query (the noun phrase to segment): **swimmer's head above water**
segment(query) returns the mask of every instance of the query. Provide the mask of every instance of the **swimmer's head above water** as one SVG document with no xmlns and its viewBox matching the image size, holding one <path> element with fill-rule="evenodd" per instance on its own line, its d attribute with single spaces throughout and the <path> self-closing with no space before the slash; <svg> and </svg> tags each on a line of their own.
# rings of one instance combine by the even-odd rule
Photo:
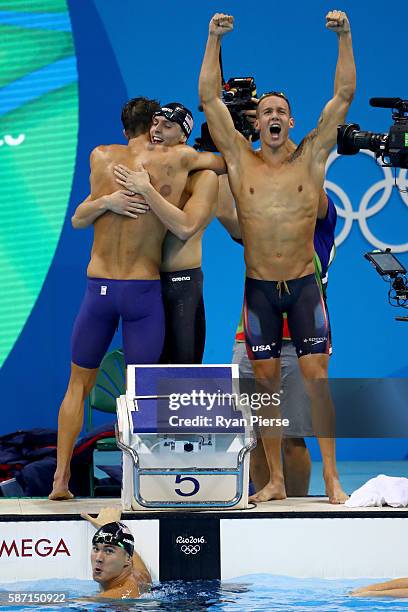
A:
<svg viewBox="0 0 408 612">
<path fill-rule="evenodd" d="M 112 581 L 120 577 L 126 577 L 131 573 L 132 567 L 132 557 L 134 549 L 134 540 L 133 536 L 127 527 L 123 524 L 119 522 L 112 522 L 101 527 L 94 535 L 92 541 L 92 547 L 91 560 L 93 576 L 94 580 L 102 585 L 107 585 Z"/>
<path fill-rule="evenodd" d="M 150 135 L 152 143 L 157 144 L 161 144 L 171 146 L 178 144 L 182 144 L 186 142 L 192 131 L 193 127 L 193 117 L 190 110 L 180 103 L 176 102 L 172 102 L 162 106 L 159 110 L 154 113 L 152 124 L 150 131 Z"/>
</svg>

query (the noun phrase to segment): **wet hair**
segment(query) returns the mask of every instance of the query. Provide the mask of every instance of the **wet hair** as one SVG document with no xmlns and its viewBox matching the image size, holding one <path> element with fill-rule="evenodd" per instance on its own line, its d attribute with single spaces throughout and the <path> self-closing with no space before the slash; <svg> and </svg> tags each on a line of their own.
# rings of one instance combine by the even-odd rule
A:
<svg viewBox="0 0 408 612">
<path fill-rule="evenodd" d="M 154 113 L 160 109 L 160 103 L 156 100 L 149 99 L 144 97 L 137 97 L 131 99 L 122 107 L 121 118 L 124 129 L 129 137 L 136 137 L 140 135 L 145 134 L 149 131 Z"/>
<path fill-rule="evenodd" d="M 258 102 L 258 108 L 260 103 L 260 102 L 264 100 L 265 98 L 274 96 L 275 97 L 279 97 L 285 100 L 288 106 L 289 110 L 289 115 L 292 116 L 291 107 L 289 100 L 283 92 L 272 91 L 264 93 L 259 99 Z"/>
</svg>

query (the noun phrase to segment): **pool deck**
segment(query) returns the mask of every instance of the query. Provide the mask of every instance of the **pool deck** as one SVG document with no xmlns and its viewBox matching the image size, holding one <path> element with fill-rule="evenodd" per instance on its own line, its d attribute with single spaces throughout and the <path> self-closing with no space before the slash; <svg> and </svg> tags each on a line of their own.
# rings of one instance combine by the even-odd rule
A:
<svg viewBox="0 0 408 612">
<path fill-rule="evenodd" d="M 123 518 L 136 519 L 156 518 L 164 513 L 171 515 L 184 514 L 214 515 L 214 513 L 225 518 L 249 518 L 255 516 L 259 518 L 269 518 L 314 517 L 318 518 L 361 517 L 392 517 L 396 515 L 408 519 L 408 508 L 375 507 L 363 508 L 349 508 L 343 505 L 335 505 L 328 503 L 327 498 L 310 496 L 303 498 L 291 498 L 283 500 L 262 503 L 254 507 L 242 510 L 227 509 L 199 510 L 173 509 L 133 511 L 123 511 Z M 103 508 L 107 506 L 121 508 L 120 499 L 116 498 L 79 498 L 67 501 L 54 502 L 41 498 L 0 498 L 0 520 L 9 520 L 13 517 L 17 520 L 55 520 L 59 518 L 67 520 L 78 520 L 82 512 L 96 514 Z"/>
</svg>

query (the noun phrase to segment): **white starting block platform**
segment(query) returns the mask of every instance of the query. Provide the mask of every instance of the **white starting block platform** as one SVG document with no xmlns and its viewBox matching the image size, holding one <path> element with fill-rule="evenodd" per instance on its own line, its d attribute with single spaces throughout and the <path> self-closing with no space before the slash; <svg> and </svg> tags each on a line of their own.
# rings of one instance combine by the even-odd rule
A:
<svg viewBox="0 0 408 612">
<path fill-rule="evenodd" d="M 122 505 L 124 510 L 180 508 L 231 508 L 242 509 L 248 507 L 249 453 L 256 443 L 250 424 L 250 411 L 239 403 L 239 378 L 238 365 L 186 365 L 156 366 L 136 365 L 128 366 L 126 394 L 117 399 L 117 442 L 123 453 Z"/>
</svg>

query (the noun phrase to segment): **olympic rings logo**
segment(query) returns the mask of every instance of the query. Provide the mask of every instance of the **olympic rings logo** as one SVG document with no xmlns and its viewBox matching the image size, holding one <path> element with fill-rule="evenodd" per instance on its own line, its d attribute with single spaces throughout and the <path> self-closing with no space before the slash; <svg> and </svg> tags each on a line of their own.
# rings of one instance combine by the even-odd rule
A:
<svg viewBox="0 0 408 612">
<path fill-rule="evenodd" d="M 191 554 L 194 555 L 198 553 L 201 549 L 201 546 L 199 545 L 182 545 L 180 549 L 181 551 L 182 552 L 187 555 Z"/>
<path fill-rule="evenodd" d="M 325 188 L 335 194 L 339 199 L 343 208 L 336 206 L 338 215 L 345 220 L 344 226 L 335 241 L 337 247 L 343 243 L 349 235 L 354 221 L 358 222 L 360 230 L 368 242 L 376 248 L 383 250 L 389 248 L 394 252 L 404 252 L 408 251 L 408 242 L 398 245 L 386 243 L 376 237 L 368 227 L 367 219 L 380 212 L 387 204 L 393 192 L 394 179 L 393 174 L 393 169 L 387 167 L 377 166 L 383 170 L 384 175 L 383 179 L 371 185 L 362 197 L 357 210 L 354 210 L 350 200 L 345 191 L 335 183 L 329 180 L 325 180 Z M 400 169 L 397 178 L 397 183 L 401 189 L 406 189 L 408 184 L 407 177 L 407 169 Z M 340 157 L 336 151 L 332 151 L 328 159 L 326 170 L 327 173 L 332 164 Z M 381 190 L 384 191 L 378 201 L 369 208 L 369 205 L 373 197 Z M 397 192 L 404 204 L 408 207 L 408 193 L 402 192 Z M 360 152 L 375 159 L 375 155 L 370 151 L 363 150 Z"/>
</svg>

